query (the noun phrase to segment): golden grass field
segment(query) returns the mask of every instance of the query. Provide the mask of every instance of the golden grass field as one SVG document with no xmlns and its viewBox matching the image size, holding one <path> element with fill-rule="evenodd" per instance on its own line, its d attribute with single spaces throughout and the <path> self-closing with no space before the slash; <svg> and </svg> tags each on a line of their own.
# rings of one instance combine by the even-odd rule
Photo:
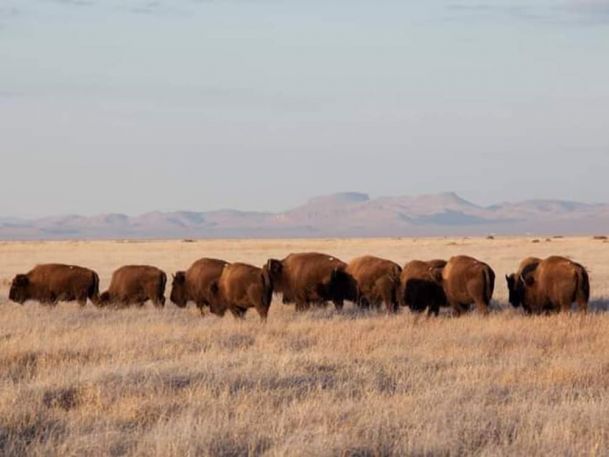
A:
<svg viewBox="0 0 609 457">
<path fill-rule="evenodd" d="M 609 293 L 609 244 L 590 238 L 566 238 L 532 243 L 530 237 L 487 239 L 479 238 L 225 241 L 97 242 L 0 242 L 0 455 L 39 455 L 236 456 L 255 455 L 282 456 L 609 455 L 609 315 L 601 310 Z M 11 277 L 41 262 L 66 262 L 90 267 L 99 272 L 103 291 L 114 269 L 126 263 L 153 264 L 171 273 L 204 256 L 263 265 L 267 258 L 310 249 L 327 252 L 346 260 L 368 252 L 400 262 L 468 253 L 489 263 L 497 273 L 494 313 L 485 318 L 473 314 L 457 319 L 444 315 L 437 319 L 417 318 L 405 309 L 397 317 L 347 308 L 341 315 L 330 308 L 301 314 L 275 300 L 267 324 L 262 324 L 253 310 L 243 322 L 208 315 L 202 318 L 192 304 L 186 311 L 169 303 L 160 311 L 149 305 L 141 309 L 105 310 L 64 303 L 53 309 L 30 302 L 22 306 L 7 301 Z M 569 255 L 590 269 L 593 310 L 590 314 L 529 317 L 507 308 L 504 274 L 513 271 L 520 259 L 528 255 L 545 256 L 552 254 Z"/>
</svg>

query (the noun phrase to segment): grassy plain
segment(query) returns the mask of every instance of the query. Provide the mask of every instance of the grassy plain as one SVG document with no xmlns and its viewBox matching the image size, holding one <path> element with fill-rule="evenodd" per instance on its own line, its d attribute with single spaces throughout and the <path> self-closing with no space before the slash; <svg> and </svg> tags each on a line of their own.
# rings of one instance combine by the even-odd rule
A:
<svg viewBox="0 0 609 457">
<path fill-rule="evenodd" d="M 474 238 L 307 240 L 245 240 L 130 242 L 0 242 L 0 455 L 11 455 L 266 456 L 519 455 L 607 455 L 609 447 L 609 314 L 603 311 L 609 292 L 609 243 L 587 237 L 532 241 L 529 237 L 493 239 Z M 196 309 L 181 310 L 169 303 L 160 311 L 148 305 L 142 309 L 104 310 L 64 303 L 52 309 L 29 303 L 22 306 L 7 301 L 10 278 L 42 262 L 69 262 L 98 270 L 103 290 L 114 268 L 126 263 L 153 264 L 171 273 L 204 256 L 262 264 L 269 258 L 307 250 L 325 251 L 346 260 L 368 252 L 403 263 L 414 258 L 428 259 L 465 253 L 490 263 L 498 275 L 493 313 L 487 319 L 474 314 L 457 319 L 445 315 L 437 319 L 416 318 L 407 310 L 392 318 L 376 312 L 360 312 L 349 307 L 340 315 L 331 308 L 301 314 L 275 300 L 267 323 L 263 325 L 253 311 L 244 322 L 199 315 Z M 569 255 L 590 269 L 593 310 L 589 315 L 527 317 L 506 307 L 507 293 L 502 275 L 512 271 L 523 256 Z"/>
</svg>

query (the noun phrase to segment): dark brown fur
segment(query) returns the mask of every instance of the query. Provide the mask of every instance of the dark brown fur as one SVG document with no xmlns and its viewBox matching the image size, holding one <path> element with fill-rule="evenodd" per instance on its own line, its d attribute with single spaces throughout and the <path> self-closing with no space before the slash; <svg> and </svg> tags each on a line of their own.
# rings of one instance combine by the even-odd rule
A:
<svg viewBox="0 0 609 457">
<path fill-rule="evenodd" d="M 509 302 L 515 307 L 522 306 L 526 313 L 530 313 L 531 311 L 530 307 L 522 302 L 523 286 L 521 282 L 519 282 L 523 271 L 529 268 L 533 265 L 537 265 L 543 260 L 536 257 L 527 257 L 521 261 L 516 272 L 506 276 L 506 280 L 509 293 Z"/>
<path fill-rule="evenodd" d="M 77 301 L 83 307 L 89 298 L 93 303 L 97 303 L 99 298 L 99 278 L 96 272 L 83 267 L 60 264 L 46 264 L 37 266 L 28 273 L 17 275 L 12 282 L 9 297 L 12 301 L 23 304 L 26 300 L 35 300 L 45 304 L 54 305 L 61 301 Z"/>
<path fill-rule="evenodd" d="M 193 263 L 189 269 L 185 272 L 181 271 L 176 273 L 173 278 L 172 289 L 170 296 L 171 301 L 179 307 L 186 307 L 189 301 L 193 301 L 203 314 L 205 306 L 209 307 L 213 298 L 210 291 L 210 286 L 220 278 L 223 270 L 228 263 L 222 260 L 206 258 L 202 258 Z"/>
<path fill-rule="evenodd" d="M 128 265 L 118 269 L 113 273 L 111 283 L 107 291 L 101 294 L 99 301 L 100 306 L 114 305 L 127 306 L 136 304 L 142 306 L 147 300 L 151 300 L 155 306 L 160 307 L 164 306 L 165 302 L 165 289 L 167 278 L 165 273 L 159 269 L 153 266 L 135 265 Z"/>
<path fill-rule="evenodd" d="M 266 266 L 262 268 L 242 263 L 232 263 L 224 268 L 220 278 L 210 286 L 213 297 L 211 307 L 212 313 L 223 316 L 228 309 L 236 318 L 243 318 L 248 308 L 255 308 L 263 321 L 267 318 L 273 295 L 273 284 Z"/>
<path fill-rule="evenodd" d="M 399 295 L 401 306 L 408 306 L 412 311 L 419 312 L 423 311 L 427 308 L 430 315 L 438 315 L 441 307 L 448 306 L 446 296 L 442 287 L 435 279 L 441 277 L 442 271 L 447 262 L 443 260 L 435 260 L 427 261 L 413 260 L 405 265 L 401 273 Z"/>
<path fill-rule="evenodd" d="M 442 284 L 448 303 L 453 309 L 457 316 L 468 309 L 471 304 L 475 304 L 478 311 L 482 314 L 487 314 L 494 290 L 495 274 L 491 267 L 485 263 L 471 257 L 465 256 L 455 256 L 450 259 L 442 271 Z"/>
<path fill-rule="evenodd" d="M 384 304 L 388 312 L 393 312 L 397 311 L 398 305 L 398 291 L 400 284 L 400 279 L 401 267 L 392 261 L 372 256 L 362 256 L 351 261 L 346 268 L 346 272 L 355 280 L 356 288 L 356 302 L 358 306 L 365 307 L 373 306 L 378 307 Z"/>
<path fill-rule="evenodd" d="M 353 278 L 346 272 L 347 264 L 340 260 L 330 255 L 318 253 L 295 253 L 282 260 L 270 259 L 267 264 L 276 292 L 282 292 L 284 304 L 295 303 L 297 311 L 307 309 L 313 304 L 322 305 L 329 301 L 333 302 L 337 310 L 342 310 L 344 300 L 356 301 L 354 292 L 355 288 Z"/>
<path fill-rule="evenodd" d="M 515 303 L 518 304 L 518 300 L 526 310 L 537 314 L 547 311 L 560 311 L 567 312 L 571 310 L 572 303 L 576 302 L 580 311 L 587 312 L 590 294 L 589 275 L 583 266 L 564 257 L 552 256 L 539 262 L 526 265 L 512 283 L 508 276 L 508 287 L 510 291 L 510 296 L 516 299 Z"/>
</svg>

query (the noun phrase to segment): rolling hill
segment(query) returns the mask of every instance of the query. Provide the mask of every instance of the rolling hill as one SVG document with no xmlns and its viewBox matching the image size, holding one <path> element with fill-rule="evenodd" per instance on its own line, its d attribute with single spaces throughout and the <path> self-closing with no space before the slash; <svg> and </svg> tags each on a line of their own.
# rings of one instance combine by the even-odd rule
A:
<svg viewBox="0 0 609 457">
<path fill-rule="evenodd" d="M 34 239 L 95 239 L 151 238 L 322 237 L 423 236 L 501 234 L 590 234 L 603 233 L 609 225 L 609 204 L 590 204 L 558 200 L 534 200 L 501 203 L 485 207 L 474 204 L 453 193 L 447 193 L 410 196 L 371 198 L 364 193 L 347 192 L 313 198 L 301 206 L 278 213 L 225 210 L 202 212 L 187 211 L 161 212 L 157 211 L 135 216 L 120 214 L 105 214 L 93 216 L 68 215 L 28 220 L 12 218 L 0 218 L 0 238 L 5 240 Z"/>
</svg>

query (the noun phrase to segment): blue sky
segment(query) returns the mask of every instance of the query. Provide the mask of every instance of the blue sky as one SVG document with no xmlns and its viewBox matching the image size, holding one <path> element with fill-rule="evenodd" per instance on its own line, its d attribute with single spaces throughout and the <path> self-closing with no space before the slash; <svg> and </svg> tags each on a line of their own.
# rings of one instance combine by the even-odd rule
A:
<svg viewBox="0 0 609 457">
<path fill-rule="evenodd" d="M 521 1 L 425 1 L 157 0 L 1 0 L 0 5 L 0 150 L 2 167 L 0 216 L 37 216 L 68 213 L 124 212 L 134 214 L 151 210 L 236 208 L 258 210 L 285 210 L 315 195 L 347 190 L 365 191 L 375 196 L 455 191 L 479 204 L 529 198 L 558 198 L 609 202 L 605 184 L 609 169 L 609 0 Z"/>
</svg>

